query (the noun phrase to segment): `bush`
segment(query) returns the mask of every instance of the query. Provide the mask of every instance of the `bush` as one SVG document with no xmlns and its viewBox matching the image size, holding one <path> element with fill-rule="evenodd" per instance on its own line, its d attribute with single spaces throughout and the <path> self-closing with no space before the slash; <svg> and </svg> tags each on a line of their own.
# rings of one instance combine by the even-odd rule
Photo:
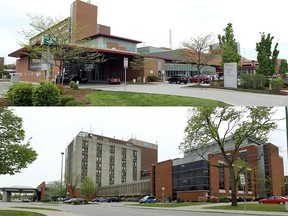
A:
<svg viewBox="0 0 288 216">
<path fill-rule="evenodd" d="M 56 84 L 58 89 L 59 89 L 61 95 L 66 93 L 66 87 L 65 86 L 60 84 Z"/>
<path fill-rule="evenodd" d="M 78 83 L 77 85 L 74 81 L 70 81 L 69 85 L 70 87 L 71 88 L 75 90 L 77 90 L 79 86 L 78 87 Z"/>
<path fill-rule="evenodd" d="M 7 92 L 7 96 L 12 106 L 32 106 L 32 98 L 33 88 L 34 88 L 31 83 L 22 83 L 18 82 L 20 83 L 15 83 L 9 87 Z"/>
<path fill-rule="evenodd" d="M 84 204 L 88 204 L 89 202 L 88 198 L 87 200 L 86 198 L 84 201 Z"/>
<path fill-rule="evenodd" d="M 264 88 L 267 84 L 266 85 L 267 81 L 267 77 L 266 79 L 265 75 L 261 74 L 255 74 L 251 77 L 253 77 L 253 87 L 256 89 L 264 89 Z"/>
<path fill-rule="evenodd" d="M 72 101 L 68 101 L 65 105 L 66 106 L 84 106 L 85 104 L 86 103 L 81 100 L 70 100 Z"/>
<path fill-rule="evenodd" d="M 55 84 L 51 82 L 43 81 L 45 82 L 41 82 L 40 85 L 35 88 L 34 88 L 32 97 L 34 106 L 56 106 L 60 105 L 60 92 L 56 85 L 57 84 Z"/>
<path fill-rule="evenodd" d="M 219 198 L 214 196 L 213 195 L 210 199 L 211 202 L 214 203 L 219 203 Z"/>
<path fill-rule="evenodd" d="M 219 196 L 218 199 L 219 197 L 219 202 L 224 202 L 225 203 L 230 202 L 230 199 L 228 197 L 224 196 Z"/>
<path fill-rule="evenodd" d="M 62 96 L 61 99 L 61 106 L 65 106 L 67 102 L 75 100 L 74 96 L 68 95 L 64 95 L 66 96 Z"/>
<path fill-rule="evenodd" d="M 148 82 L 154 82 L 158 80 L 158 77 L 155 75 L 151 75 L 146 78 L 148 78 Z"/>
<path fill-rule="evenodd" d="M 74 200 L 72 204 L 76 205 L 80 205 L 82 203 L 78 200 Z"/>
<path fill-rule="evenodd" d="M 224 81 L 222 80 L 216 80 L 211 82 L 210 81 L 210 85 L 216 87 L 224 87 Z"/>
<path fill-rule="evenodd" d="M 198 198 L 198 202 L 207 202 L 208 200 L 209 199 L 205 196 L 199 196 Z"/>
<path fill-rule="evenodd" d="M 241 87 L 250 89 L 253 88 L 253 78 L 251 74 L 241 74 L 240 77 L 241 81 L 240 86 L 241 84 Z"/>
<path fill-rule="evenodd" d="M 280 90 L 283 88 L 284 84 L 284 80 L 281 78 L 275 78 L 271 80 L 270 79 L 271 91 L 274 93 L 280 93 Z"/>
</svg>

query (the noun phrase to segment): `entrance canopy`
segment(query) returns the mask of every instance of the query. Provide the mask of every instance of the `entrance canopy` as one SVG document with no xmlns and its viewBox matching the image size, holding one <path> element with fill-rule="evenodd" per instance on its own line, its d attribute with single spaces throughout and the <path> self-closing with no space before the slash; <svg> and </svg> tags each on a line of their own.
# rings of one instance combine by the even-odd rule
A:
<svg viewBox="0 0 288 216">
<path fill-rule="evenodd" d="M 34 188 L 29 186 L 12 186 L 10 187 L 6 187 L 0 188 L 0 189 L 3 193 L 3 201 L 7 202 L 11 202 L 11 194 L 14 193 L 38 193 L 39 189 L 38 188 Z"/>
</svg>

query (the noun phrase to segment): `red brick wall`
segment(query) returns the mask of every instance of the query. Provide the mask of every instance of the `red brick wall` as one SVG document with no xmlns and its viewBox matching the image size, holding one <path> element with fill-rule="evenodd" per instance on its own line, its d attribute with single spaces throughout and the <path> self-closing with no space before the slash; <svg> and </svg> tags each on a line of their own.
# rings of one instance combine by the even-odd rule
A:
<svg viewBox="0 0 288 216">
<path fill-rule="evenodd" d="M 96 34 L 97 32 L 97 6 L 78 0 L 76 0 L 73 4 L 73 16 L 72 21 L 73 25 L 72 28 L 72 32 L 78 32 L 76 33 L 82 32 L 76 40 L 80 40 L 84 38 L 89 37 Z M 84 27 L 84 32 L 83 30 Z"/>
<path fill-rule="evenodd" d="M 41 191 L 41 195 L 40 199 L 41 201 L 45 200 L 46 191 L 46 187 L 45 182 L 42 182 L 37 188 Z"/>
<path fill-rule="evenodd" d="M 155 180 L 156 178 L 155 184 L 155 188 L 156 192 L 155 197 L 159 199 L 163 198 L 162 197 L 162 187 L 165 187 L 164 194 L 164 198 L 166 198 L 169 196 L 173 197 L 172 178 L 172 160 L 168 160 L 156 164 L 155 167 Z"/>
</svg>

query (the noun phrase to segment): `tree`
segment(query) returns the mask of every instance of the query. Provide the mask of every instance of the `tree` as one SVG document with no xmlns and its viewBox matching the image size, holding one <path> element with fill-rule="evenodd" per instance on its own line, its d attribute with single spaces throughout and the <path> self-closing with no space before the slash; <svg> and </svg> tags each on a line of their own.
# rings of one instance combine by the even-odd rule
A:
<svg viewBox="0 0 288 216">
<path fill-rule="evenodd" d="M 198 81 L 198 85 L 200 81 L 200 73 L 203 66 L 207 65 L 209 61 L 213 60 L 217 55 L 218 54 L 215 50 L 215 52 L 210 52 L 210 48 L 211 46 L 214 42 L 214 37 L 212 33 L 208 33 L 210 34 L 202 35 L 198 36 L 197 38 L 191 37 L 190 40 L 182 42 L 181 44 L 181 48 L 177 52 L 180 57 L 182 57 L 185 62 L 192 64 L 196 64 L 197 69 Z"/>
<path fill-rule="evenodd" d="M 81 182 L 81 175 L 68 175 L 66 176 L 65 177 L 65 181 L 66 185 L 68 185 L 70 187 L 72 195 L 72 197 L 75 197 L 75 192 L 76 188 Z"/>
<path fill-rule="evenodd" d="M 0 108 L 0 175 L 7 175 L 5 174 L 13 175 L 20 172 L 24 168 L 25 168 L 31 163 L 37 159 L 37 152 L 30 147 L 30 140 L 26 143 L 21 144 L 25 138 L 25 132 L 23 128 L 23 122 L 21 118 L 13 114 L 13 112 L 7 108 Z"/>
<path fill-rule="evenodd" d="M 263 74 L 266 76 L 271 76 L 276 73 L 275 72 L 277 63 L 277 60 L 279 53 L 278 49 L 277 51 L 278 45 L 278 43 L 275 44 L 273 51 L 271 51 L 272 45 L 272 44 L 274 37 L 269 34 L 268 33 L 267 38 L 264 32 L 261 33 L 261 41 L 258 43 L 256 43 L 257 59 L 259 64 L 259 68 L 257 69 L 257 73 Z"/>
<path fill-rule="evenodd" d="M 20 42 L 20 45 L 24 48 L 22 53 L 27 55 L 34 59 L 41 59 L 42 63 L 47 64 L 51 64 L 59 69 L 59 77 L 62 77 L 63 73 L 63 66 L 65 61 L 75 62 L 80 63 L 98 63 L 106 61 L 103 55 L 99 53 L 95 50 L 85 46 L 88 40 L 77 40 L 83 33 L 86 29 L 85 25 L 76 32 L 70 33 L 70 18 L 61 21 L 48 16 L 49 17 L 45 17 L 41 15 L 37 15 L 33 16 L 29 14 L 28 15 L 31 21 L 30 25 L 33 29 L 23 30 L 20 33 L 26 38 L 28 42 Z M 58 79 L 59 84 L 61 79 Z"/>
<path fill-rule="evenodd" d="M 238 48 L 237 43 L 234 37 L 233 28 L 232 23 L 228 23 L 226 28 L 223 29 L 225 34 L 221 36 L 222 35 L 218 35 L 219 45 L 221 49 L 222 63 L 221 63 L 223 68 L 224 63 L 230 63 L 235 62 L 238 64 L 241 59 L 241 57 L 238 53 Z"/>
<path fill-rule="evenodd" d="M 280 74 L 285 76 L 286 74 L 287 72 L 288 74 L 288 64 L 286 59 L 283 59 L 280 64 L 280 66 L 279 70 Z"/>
<path fill-rule="evenodd" d="M 232 206 L 237 206 L 237 200 L 236 193 L 237 183 L 239 179 L 239 174 L 246 170 L 251 164 L 239 159 L 238 152 L 239 149 L 245 140 L 250 139 L 260 142 L 267 141 L 267 136 L 269 132 L 277 128 L 277 124 L 272 119 L 272 117 L 275 112 L 272 107 L 197 107 L 191 108 L 191 116 L 188 121 L 185 131 L 185 136 L 184 141 L 180 144 L 179 148 L 185 151 L 188 150 L 192 150 L 199 151 L 199 155 L 204 159 L 209 160 L 203 156 L 212 149 L 212 143 L 213 143 L 220 148 L 216 152 L 222 157 L 229 171 L 232 200 Z M 226 154 L 227 138 L 233 138 L 233 146 L 235 146 L 230 155 Z"/>
<path fill-rule="evenodd" d="M 89 195 L 96 193 L 97 190 L 95 182 L 90 178 L 92 177 L 86 176 L 83 180 L 81 184 L 80 190 L 81 192 L 81 194 L 85 195 L 87 198 L 88 200 Z"/>
<path fill-rule="evenodd" d="M 61 182 L 59 181 L 51 181 L 53 182 L 48 182 L 46 185 L 46 196 L 55 197 L 53 198 L 58 197 L 56 198 L 65 196 L 65 190 L 62 184 L 62 188 L 61 186 Z"/>
</svg>

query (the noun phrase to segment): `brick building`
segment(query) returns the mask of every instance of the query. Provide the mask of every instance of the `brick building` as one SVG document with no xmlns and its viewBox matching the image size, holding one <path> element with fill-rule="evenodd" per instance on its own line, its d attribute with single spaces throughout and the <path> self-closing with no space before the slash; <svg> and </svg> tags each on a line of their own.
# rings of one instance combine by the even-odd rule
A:
<svg viewBox="0 0 288 216">
<path fill-rule="evenodd" d="M 174 199 L 178 199 L 192 201 L 197 201 L 199 196 L 222 196 L 231 197 L 231 192 L 229 182 L 229 173 L 228 169 L 225 165 L 225 161 L 219 152 L 219 147 L 215 144 L 211 144 L 208 150 L 201 158 L 196 150 L 184 152 L 184 157 L 172 160 L 163 161 L 151 166 L 151 187 L 150 192 L 158 198 L 162 198 L 162 189 L 164 188 L 165 198 L 170 197 Z M 250 139 L 244 141 L 237 153 L 238 157 L 250 164 L 244 173 L 246 181 L 245 192 L 242 186 L 238 183 L 237 194 L 237 198 L 243 198 L 244 194 L 249 199 L 254 199 L 260 197 L 264 197 L 272 195 L 284 195 L 284 190 L 282 185 L 284 185 L 284 177 L 283 158 L 279 156 L 279 152 L 278 147 L 270 143 L 257 143 Z M 226 155 L 233 154 L 233 140 L 231 139 L 226 141 Z"/>
</svg>

